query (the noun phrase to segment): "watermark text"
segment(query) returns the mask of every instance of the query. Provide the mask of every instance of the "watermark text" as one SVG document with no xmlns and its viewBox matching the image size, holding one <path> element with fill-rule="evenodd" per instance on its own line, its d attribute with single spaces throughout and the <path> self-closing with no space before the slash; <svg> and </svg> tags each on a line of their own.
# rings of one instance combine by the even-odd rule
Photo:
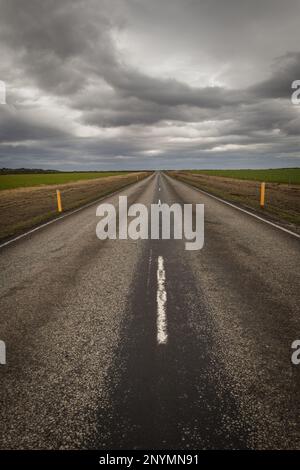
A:
<svg viewBox="0 0 300 470">
<path fill-rule="evenodd" d="M 295 90 L 292 94 L 291 97 L 292 104 L 297 105 L 299 105 L 300 103 L 300 80 L 294 80 L 291 85 L 291 88 Z"/>
<path fill-rule="evenodd" d="M 119 196 L 118 219 L 115 205 L 107 203 L 101 204 L 97 207 L 96 215 L 103 218 L 97 223 L 96 232 L 97 236 L 100 240 L 111 239 L 128 239 L 136 240 L 141 239 L 166 240 L 173 239 L 177 240 L 181 239 L 185 239 L 185 250 L 200 250 L 204 244 L 204 204 L 185 204 L 182 206 L 177 203 L 170 205 L 164 203 L 150 204 L 150 212 L 145 204 L 137 203 L 133 204 L 128 207 L 127 196 Z"/>
<path fill-rule="evenodd" d="M 0 105 L 7 104 L 6 101 L 6 87 L 5 82 L 0 80 Z"/>
<path fill-rule="evenodd" d="M 0 340 L 0 365 L 5 365 L 6 363 L 6 345 L 4 341 Z"/>
</svg>

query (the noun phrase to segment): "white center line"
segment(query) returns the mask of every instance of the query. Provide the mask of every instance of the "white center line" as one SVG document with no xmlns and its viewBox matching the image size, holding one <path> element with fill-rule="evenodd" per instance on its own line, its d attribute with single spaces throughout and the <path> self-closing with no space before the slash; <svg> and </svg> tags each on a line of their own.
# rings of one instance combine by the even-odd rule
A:
<svg viewBox="0 0 300 470">
<path fill-rule="evenodd" d="M 158 344 L 166 344 L 168 339 L 167 330 L 166 305 L 167 299 L 167 294 L 165 288 L 165 282 L 166 276 L 164 268 L 164 261 L 162 256 L 158 256 L 157 281 L 157 340 Z"/>
</svg>

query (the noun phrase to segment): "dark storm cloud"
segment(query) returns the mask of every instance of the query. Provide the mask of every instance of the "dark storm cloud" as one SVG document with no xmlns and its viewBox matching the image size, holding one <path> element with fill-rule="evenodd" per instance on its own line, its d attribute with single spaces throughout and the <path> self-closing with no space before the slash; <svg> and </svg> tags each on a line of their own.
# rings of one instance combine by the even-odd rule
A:
<svg viewBox="0 0 300 470">
<path fill-rule="evenodd" d="M 259 97 L 268 98 L 284 98 L 289 99 L 291 95 L 291 82 L 300 78 L 300 52 L 292 52 L 280 57 L 275 60 L 272 69 L 272 75 L 266 80 L 253 86 L 249 90 Z"/>
<path fill-rule="evenodd" d="M 291 82 L 300 78 L 300 53 L 296 50 L 299 34 L 297 18 L 300 8 L 299 1 L 255 0 L 241 2 L 237 0 L 171 0 L 117 0 L 113 2 L 104 0 L 0 0 L 0 79 L 7 81 L 7 102 L 15 108 L 0 108 L 0 166 L 39 166 L 65 168 L 97 168 L 181 166 L 218 165 L 236 161 L 239 166 L 251 166 L 259 160 L 270 166 L 298 165 L 299 159 L 299 110 L 290 103 Z"/>
<path fill-rule="evenodd" d="M 220 87 L 213 87 L 193 88 L 174 79 L 167 79 L 165 80 L 149 77 L 134 70 L 129 70 L 124 67 L 115 67 L 105 72 L 104 77 L 108 83 L 121 93 L 122 96 L 129 97 L 135 97 L 143 101 L 147 101 L 161 105 L 170 106 L 186 105 L 207 108 L 218 108 L 224 105 L 241 103 L 243 99 L 242 93 L 224 89 Z"/>
<path fill-rule="evenodd" d="M 21 69 L 25 75 L 24 80 L 29 79 L 46 91 L 64 95 L 72 94 L 85 86 L 89 76 L 95 69 L 95 61 L 101 58 L 102 69 L 113 61 L 113 50 L 109 34 L 109 22 L 101 13 L 100 3 L 95 1 L 45 0 L 29 0 L 25 2 L 21 0 L 1 0 L 1 22 L 0 39 L 7 48 L 7 53 L 15 54 L 15 66 Z"/>
<path fill-rule="evenodd" d="M 3 2 L 2 14 L 7 20 L 3 28 L 0 37 L 8 46 L 19 51 L 18 63 L 35 82 L 45 90 L 60 94 L 71 95 L 83 89 L 91 78 L 102 78 L 123 97 L 134 97 L 140 100 L 168 106 L 187 105 L 208 108 L 217 108 L 223 105 L 238 103 L 247 98 L 239 92 L 216 87 L 193 88 L 175 79 L 161 79 L 148 76 L 128 66 L 119 59 L 110 36 L 111 28 L 114 26 L 99 8 L 99 1 L 86 1 L 30 0 L 24 9 L 20 0 L 8 0 Z"/>
<path fill-rule="evenodd" d="M 60 138 L 65 136 L 65 132 L 59 128 L 50 126 L 49 123 L 42 123 L 38 121 L 38 119 L 29 116 L 28 113 L 24 114 L 20 111 L 17 111 L 13 108 L 6 106 L 0 111 L 0 142 L 12 142 L 16 143 L 20 141 L 31 140 L 42 141 L 51 138 Z"/>
</svg>

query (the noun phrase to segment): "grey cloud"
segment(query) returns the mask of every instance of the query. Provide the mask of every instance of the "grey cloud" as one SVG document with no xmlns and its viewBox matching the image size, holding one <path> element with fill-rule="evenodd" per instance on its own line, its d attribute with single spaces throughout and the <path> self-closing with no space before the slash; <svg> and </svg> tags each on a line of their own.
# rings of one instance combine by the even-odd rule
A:
<svg viewBox="0 0 300 470">
<path fill-rule="evenodd" d="M 7 79 L 9 99 L 19 101 L 14 114 L 0 107 L 0 164 L 10 160 L 13 166 L 23 160 L 28 165 L 41 166 L 67 168 L 109 167 L 114 168 L 129 165 L 140 167 L 208 165 L 210 160 L 226 166 L 226 154 L 229 162 L 263 161 L 269 165 L 294 161 L 299 153 L 299 114 L 290 102 L 291 82 L 300 78 L 300 53 L 295 51 L 298 28 L 296 21 L 300 6 L 297 0 L 287 0 L 284 5 L 278 0 L 231 0 L 173 1 L 85 0 L 0 0 L 0 52 L 2 56 L 0 79 Z M 180 63 L 195 67 L 195 80 L 185 80 Z M 42 106 L 62 109 L 60 113 L 52 112 L 40 123 L 39 113 Z M 206 78 L 211 75 L 218 78 L 209 85 Z M 226 146 L 237 146 L 238 150 L 226 151 Z M 125 42 L 118 43 L 118 35 L 125 37 Z M 280 39 L 277 32 L 280 27 L 282 32 Z"/>
<path fill-rule="evenodd" d="M 71 95 L 80 90 L 85 86 L 90 76 L 103 78 L 124 97 L 135 97 L 141 100 L 169 106 L 183 105 L 218 108 L 223 105 L 238 103 L 247 98 L 241 92 L 215 87 L 193 88 L 175 79 L 161 79 L 150 77 L 137 70 L 127 66 L 119 60 L 110 35 L 110 27 L 113 26 L 97 7 L 98 3 L 92 0 L 86 2 L 82 1 L 34 0 L 27 1 L 26 8 L 22 8 L 20 0 L 2 0 L 3 6 L 2 14 L 6 19 L 7 23 L 4 27 L 0 37 L 6 44 L 14 48 L 19 48 L 22 53 L 21 60 L 22 65 L 31 78 L 40 86 L 46 90 L 61 94 Z"/>
<path fill-rule="evenodd" d="M 283 98 L 290 99 L 292 91 L 291 88 L 292 81 L 299 79 L 300 75 L 300 52 L 290 52 L 285 55 L 275 59 L 273 66 L 273 73 L 268 79 L 256 84 L 248 90 L 256 95 L 256 96 L 266 98 Z"/>
<path fill-rule="evenodd" d="M 51 125 L 39 122 L 38 119 L 34 119 L 26 113 L 19 112 L 14 109 L 3 105 L 0 114 L 0 142 L 17 142 L 26 140 L 31 141 L 42 141 L 51 138 L 60 138 L 66 135 L 65 131 L 58 126 Z"/>
</svg>

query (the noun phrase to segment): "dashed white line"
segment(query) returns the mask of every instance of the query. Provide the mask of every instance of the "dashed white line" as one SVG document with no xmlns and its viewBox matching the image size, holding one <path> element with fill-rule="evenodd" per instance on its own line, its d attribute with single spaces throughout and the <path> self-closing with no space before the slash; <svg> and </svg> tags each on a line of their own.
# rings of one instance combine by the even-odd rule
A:
<svg viewBox="0 0 300 470">
<path fill-rule="evenodd" d="M 158 344 L 166 344 L 168 339 L 167 328 L 166 305 L 167 299 L 167 295 L 165 287 L 165 283 L 166 277 L 164 266 L 164 260 L 162 256 L 158 256 L 157 279 L 157 340 Z"/>
</svg>

